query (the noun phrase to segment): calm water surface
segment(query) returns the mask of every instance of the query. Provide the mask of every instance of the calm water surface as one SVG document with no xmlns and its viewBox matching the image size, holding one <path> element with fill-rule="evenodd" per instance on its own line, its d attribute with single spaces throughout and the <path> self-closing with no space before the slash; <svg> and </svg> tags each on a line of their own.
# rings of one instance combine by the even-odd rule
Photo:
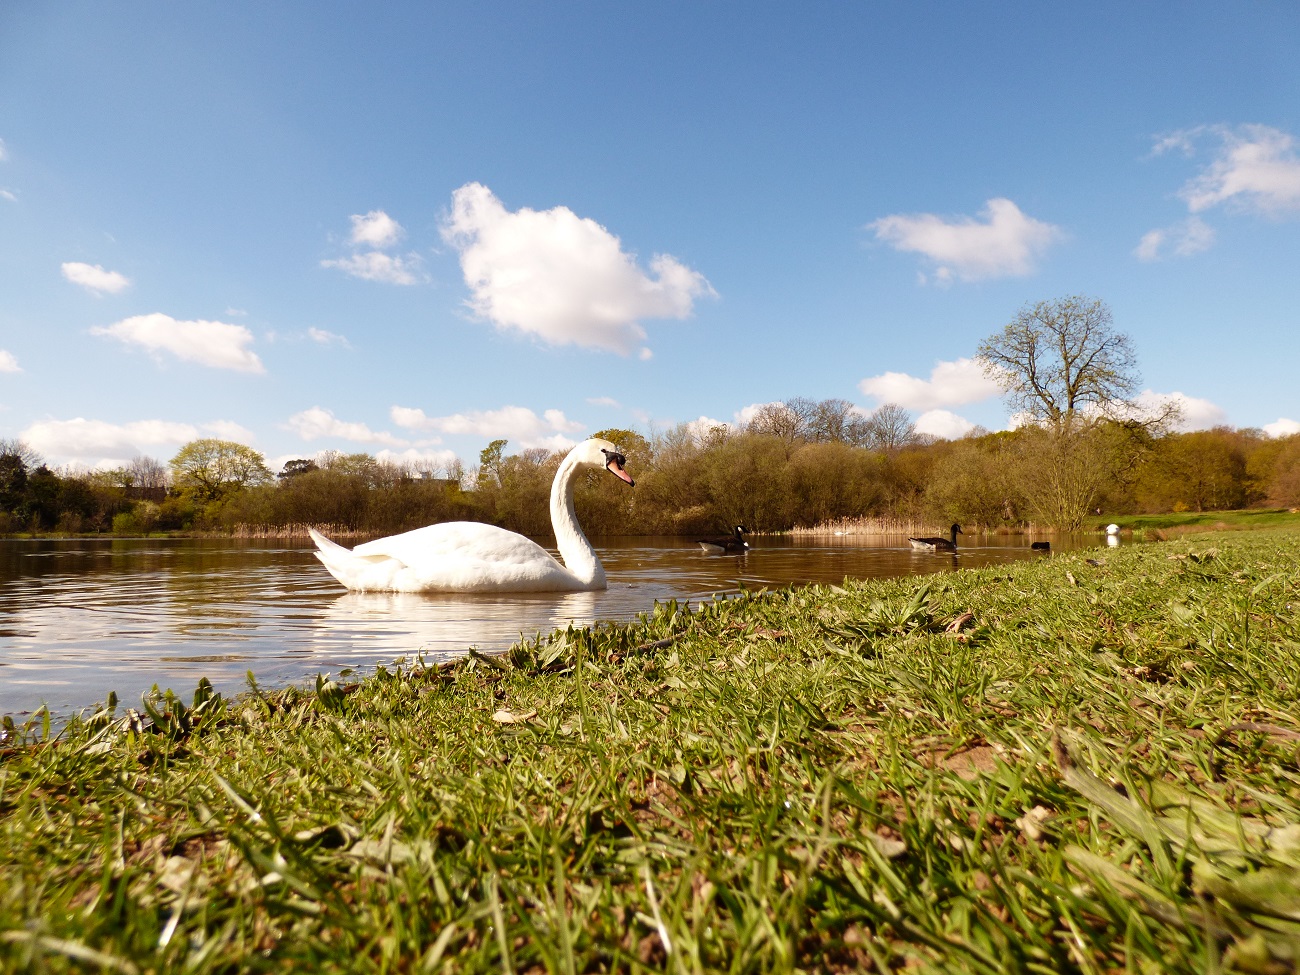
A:
<svg viewBox="0 0 1300 975">
<path fill-rule="evenodd" d="M 595 542 L 609 576 L 609 590 L 599 593 L 483 595 L 351 594 L 342 589 L 313 556 L 309 542 L 208 539 L 0 540 L 0 714 L 22 715 L 47 704 L 59 715 L 89 706 L 116 689 L 123 704 L 132 704 L 155 683 L 187 696 L 203 675 L 226 693 L 244 689 L 250 669 L 262 685 L 282 685 L 349 668 L 364 670 L 421 652 L 430 660 L 458 655 L 471 645 L 485 651 L 503 650 L 521 637 L 574 623 L 627 620 L 669 598 L 699 600 L 717 594 L 805 583 L 838 583 L 847 578 L 920 574 L 1040 557 L 1023 537 L 969 538 L 958 556 L 913 553 L 904 537 L 756 538 L 745 556 L 707 555 L 685 538 L 612 538 Z M 1099 544 L 1091 537 L 1052 539 L 1056 551 Z"/>
</svg>

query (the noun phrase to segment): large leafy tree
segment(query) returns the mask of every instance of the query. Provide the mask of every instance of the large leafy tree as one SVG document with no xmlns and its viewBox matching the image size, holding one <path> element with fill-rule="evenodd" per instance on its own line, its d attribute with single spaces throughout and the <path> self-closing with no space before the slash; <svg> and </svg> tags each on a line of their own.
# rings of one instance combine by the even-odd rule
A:
<svg viewBox="0 0 1300 975">
<path fill-rule="evenodd" d="M 169 462 L 174 484 L 179 488 L 192 491 L 204 500 L 215 500 L 235 489 L 244 488 L 270 481 L 274 478 L 261 453 L 248 446 L 235 442 L 211 438 L 203 438 L 186 443 Z"/>
</svg>

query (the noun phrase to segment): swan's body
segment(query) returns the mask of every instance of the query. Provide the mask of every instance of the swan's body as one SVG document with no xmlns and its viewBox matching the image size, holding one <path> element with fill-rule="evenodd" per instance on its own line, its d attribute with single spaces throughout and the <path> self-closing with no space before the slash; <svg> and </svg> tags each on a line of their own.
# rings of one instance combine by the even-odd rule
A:
<svg viewBox="0 0 1300 975">
<path fill-rule="evenodd" d="M 736 525 L 732 536 L 728 536 L 706 539 L 697 539 L 696 543 L 706 552 L 713 554 L 743 553 L 749 548 L 749 544 L 744 540 L 743 535 L 750 532 L 744 525 Z"/>
<path fill-rule="evenodd" d="M 631 485 L 633 480 L 624 469 L 625 459 L 610 441 L 591 439 L 575 447 L 561 463 L 552 486 L 550 504 L 552 524 L 563 565 L 533 540 L 498 527 L 474 522 L 441 523 L 365 543 L 350 550 L 331 541 L 312 529 L 310 533 L 318 548 L 316 556 L 338 581 L 354 591 L 445 592 L 512 592 L 601 590 L 607 587 L 605 572 L 596 552 L 579 527 L 573 505 L 574 483 L 587 469 L 604 467 Z"/>
<path fill-rule="evenodd" d="M 940 551 L 949 552 L 955 552 L 957 548 L 956 535 L 963 533 L 959 525 L 953 524 L 950 530 L 950 538 L 936 537 L 909 537 L 909 542 L 914 550 L 934 552 Z"/>
</svg>

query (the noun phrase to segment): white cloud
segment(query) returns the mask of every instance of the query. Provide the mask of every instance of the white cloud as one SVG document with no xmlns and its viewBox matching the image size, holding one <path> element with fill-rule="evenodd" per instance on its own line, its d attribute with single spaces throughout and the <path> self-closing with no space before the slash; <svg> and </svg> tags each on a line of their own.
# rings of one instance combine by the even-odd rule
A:
<svg viewBox="0 0 1300 975">
<path fill-rule="evenodd" d="M 783 401 L 773 401 L 764 403 L 753 403 L 740 409 L 733 414 L 737 426 L 745 427 L 751 423 L 760 411 L 767 407 L 780 407 L 785 405 Z M 706 422 L 710 424 L 717 425 L 721 423 L 726 426 L 730 425 L 701 416 L 699 420 L 691 422 L 702 424 Z"/>
<path fill-rule="evenodd" d="M 352 348 L 346 337 L 329 331 L 313 327 L 309 327 L 307 331 L 309 338 L 318 343 L 324 345 L 339 345 L 345 348 Z"/>
<path fill-rule="evenodd" d="M 915 423 L 916 432 L 948 440 L 959 439 L 975 429 L 975 424 L 958 415 L 944 409 L 932 409 L 920 414 Z"/>
<path fill-rule="evenodd" d="M 401 285 L 414 285 L 424 280 L 420 257 L 416 254 L 409 254 L 404 257 L 395 256 L 376 251 L 371 251 L 337 259 L 325 259 L 320 262 L 322 267 L 336 268 L 355 278 L 383 283 Z"/>
<path fill-rule="evenodd" d="M 248 313 L 246 309 L 232 307 L 228 307 L 225 311 L 225 315 L 233 317 L 247 317 Z"/>
<path fill-rule="evenodd" d="M 143 420 L 120 425 L 78 417 L 70 420 L 49 420 L 36 422 L 19 434 L 20 438 L 56 465 L 73 464 L 94 467 L 108 467 L 123 466 L 136 456 L 161 452 L 168 455 L 182 444 L 197 437 L 199 430 L 191 424 L 159 420 Z"/>
<path fill-rule="evenodd" d="M 1028 217 L 1010 199 L 997 198 L 988 200 L 978 220 L 964 216 L 949 220 L 934 214 L 891 215 L 873 221 L 868 227 L 878 239 L 901 251 L 920 253 L 936 265 L 935 276 L 940 284 L 950 283 L 954 275 L 966 281 L 1030 274 L 1035 268 L 1036 260 L 1054 243 L 1064 237 L 1063 231 L 1054 225 Z"/>
<path fill-rule="evenodd" d="M 352 230 L 350 240 L 353 245 L 362 245 L 378 249 L 384 249 L 398 242 L 404 235 L 404 231 L 400 224 L 382 210 L 373 210 L 363 215 L 351 215 Z"/>
<path fill-rule="evenodd" d="M 1279 418 L 1278 420 L 1263 427 L 1264 432 L 1271 437 L 1276 438 L 1298 434 L 1300 434 L 1300 421 L 1286 418 Z"/>
<path fill-rule="evenodd" d="M 540 212 L 526 208 L 510 213 L 487 187 L 473 182 L 454 191 L 452 210 L 442 226 L 443 239 L 458 250 L 464 278 L 472 294 L 467 303 L 474 313 L 503 329 L 516 329 L 553 345 L 571 344 L 629 354 L 647 337 L 640 318 L 686 318 L 691 314 L 695 299 L 716 294 L 704 276 L 669 255 L 655 255 L 650 262 L 650 276 L 639 267 L 634 256 L 623 251 L 619 238 L 591 219 L 579 217 L 563 205 Z"/>
<path fill-rule="evenodd" d="M 715 430 L 719 428 L 729 432 L 736 428 L 733 424 L 702 415 L 696 419 L 685 423 L 686 430 L 693 436 L 697 443 L 701 443 L 712 437 Z M 747 424 L 756 410 L 764 404 L 757 404 L 745 408 L 735 414 L 738 424 Z M 743 413 L 745 418 L 741 419 Z"/>
<path fill-rule="evenodd" d="M 17 202 L 17 196 L 11 191 L 0 187 L 0 197 L 11 202 Z"/>
<path fill-rule="evenodd" d="M 168 352 L 183 360 L 211 367 L 261 374 L 266 370 L 257 355 L 247 348 L 253 341 L 253 334 L 243 326 L 216 321 L 196 320 L 177 320 L 160 312 L 128 318 L 106 327 L 91 327 L 91 334 L 109 336 L 129 345 L 139 346 L 157 357 L 160 352 Z"/>
<path fill-rule="evenodd" d="M 81 286 L 97 294 L 105 293 L 116 294 L 122 291 L 130 285 L 129 279 L 117 271 L 106 271 L 101 265 L 91 265 L 79 262 L 66 262 L 61 265 L 62 275 L 70 282 Z"/>
<path fill-rule="evenodd" d="M 0 138 L 0 162 L 8 161 L 8 152 L 4 140 Z"/>
<path fill-rule="evenodd" d="M 616 400 L 611 397 L 603 396 L 601 397 L 593 397 L 587 398 L 586 402 L 591 405 L 608 407 L 613 408 L 621 408 L 621 404 Z"/>
<path fill-rule="evenodd" d="M 407 447 L 411 443 L 384 431 L 373 431 L 363 423 L 342 421 L 333 416 L 332 411 L 316 406 L 290 416 L 288 426 L 304 440 L 308 441 L 328 437 L 363 443 L 377 443 L 395 447 Z"/>
<path fill-rule="evenodd" d="M 389 412 L 395 424 L 406 429 L 420 431 L 433 431 L 450 435 L 469 435 L 489 440 L 503 438 L 523 448 L 542 446 L 552 449 L 571 447 L 575 442 L 565 435 L 583 431 L 586 424 L 569 420 L 561 410 L 547 409 L 540 417 L 531 409 L 515 406 L 506 406 L 498 410 L 472 411 L 440 417 L 428 417 L 422 409 L 393 406 Z"/>
<path fill-rule="evenodd" d="M 1198 217 L 1192 216 L 1185 221 L 1170 227 L 1153 230 L 1144 235 L 1134 253 L 1141 260 L 1149 262 L 1163 259 L 1167 250 L 1178 256 L 1191 256 L 1208 250 L 1213 244 L 1216 236 L 1214 229 Z"/>
<path fill-rule="evenodd" d="M 1179 408 L 1180 416 L 1174 428 L 1183 432 L 1209 429 L 1226 423 L 1226 413 L 1222 408 L 1207 399 L 1192 397 L 1178 391 L 1167 393 L 1160 393 L 1147 389 L 1134 398 L 1140 410 L 1150 413 L 1157 413 L 1168 404 L 1174 404 Z"/>
<path fill-rule="evenodd" d="M 0 350 L 0 373 L 17 373 L 22 371 L 15 356 L 6 350 Z"/>
<path fill-rule="evenodd" d="M 897 372 L 889 372 L 861 380 L 857 386 L 863 393 L 875 397 L 879 403 L 894 403 L 907 409 L 921 411 L 976 402 L 1001 395 L 1001 388 L 984 374 L 982 367 L 972 358 L 962 358 L 952 361 L 940 361 L 935 365 L 928 380 Z"/>
<path fill-rule="evenodd" d="M 1219 142 L 1213 159 L 1203 171 L 1185 184 L 1179 192 L 1193 214 L 1226 203 L 1270 216 L 1277 216 L 1300 209 L 1300 157 L 1297 153 L 1295 139 L 1284 131 L 1262 124 L 1245 124 L 1235 128 L 1223 125 L 1205 126 L 1173 133 L 1158 139 L 1154 150 L 1157 154 L 1176 148 L 1190 154 L 1195 152 L 1197 143 L 1208 136 Z"/>
</svg>

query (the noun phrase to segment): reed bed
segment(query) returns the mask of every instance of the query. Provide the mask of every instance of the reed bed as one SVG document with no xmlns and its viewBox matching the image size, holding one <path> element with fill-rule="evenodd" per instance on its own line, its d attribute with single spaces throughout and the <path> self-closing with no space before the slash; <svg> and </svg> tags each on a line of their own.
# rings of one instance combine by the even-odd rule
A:
<svg viewBox="0 0 1300 975">
<path fill-rule="evenodd" d="M 352 538 L 374 536 L 374 530 L 367 532 L 339 524 L 293 523 L 282 525 L 250 524 L 243 523 L 233 526 L 228 537 L 246 539 L 310 539 L 309 530 L 314 529 L 331 538 Z"/>
<path fill-rule="evenodd" d="M 471 653 L 449 666 L 404 665 L 365 677 L 321 675 L 314 688 L 258 690 L 228 702 L 201 685 L 190 703 L 159 694 L 137 712 L 109 704 L 52 736 L 43 717 L 9 734 L 0 764 L 0 971 L 205 972 L 836 972 L 905 969 L 939 972 L 1288 972 L 1300 957 L 1300 532 L 1268 530 L 1057 556 L 996 569 L 760 593 L 698 606 L 662 605 L 629 625 L 562 631 L 522 641 L 500 658 Z"/>
<path fill-rule="evenodd" d="M 782 534 L 797 535 L 852 535 L 887 536 L 932 534 L 941 530 L 946 533 L 948 529 L 947 525 L 940 527 L 926 520 L 880 516 L 866 517 L 849 517 L 829 520 L 810 527 L 795 526 Z"/>
</svg>

